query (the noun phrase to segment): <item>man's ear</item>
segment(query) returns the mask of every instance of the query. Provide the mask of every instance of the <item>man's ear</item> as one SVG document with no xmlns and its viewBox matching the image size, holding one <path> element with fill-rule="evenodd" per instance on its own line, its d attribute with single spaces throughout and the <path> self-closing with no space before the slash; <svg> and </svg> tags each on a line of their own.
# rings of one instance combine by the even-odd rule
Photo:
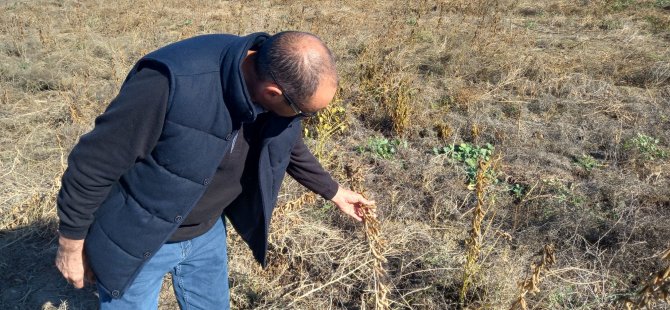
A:
<svg viewBox="0 0 670 310">
<path fill-rule="evenodd" d="M 266 102 L 275 102 L 282 99 L 282 91 L 275 84 L 271 83 L 268 83 L 264 85 L 263 86 L 261 95 Z"/>
</svg>

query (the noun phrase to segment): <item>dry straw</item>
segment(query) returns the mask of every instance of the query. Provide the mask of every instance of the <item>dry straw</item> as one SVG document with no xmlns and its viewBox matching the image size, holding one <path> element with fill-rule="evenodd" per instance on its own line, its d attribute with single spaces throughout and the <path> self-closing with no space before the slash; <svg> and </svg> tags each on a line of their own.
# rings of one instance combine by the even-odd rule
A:
<svg viewBox="0 0 670 310">
<path fill-rule="evenodd" d="M 478 261 L 480 256 L 482 241 L 482 233 L 481 229 L 482 223 L 487 212 L 485 208 L 485 192 L 489 182 L 487 174 L 491 165 L 491 161 L 480 160 L 476 177 L 475 189 L 477 200 L 473 215 L 469 237 L 466 241 L 467 246 L 466 255 L 466 261 L 464 267 L 462 286 L 459 295 L 459 299 L 462 309 L 465 305 L 465 300 L 470 285 L 473 281 L 473 277 L 477 274 L 479 267 Z"/>
<path fill-rule="evenodd" d="M 390 303 L 388 299 L 389 289 L 387 272 L 384 266 L 388 261 L 383 255 L 387 249 L 387 243 L 381 236 L 381 226 L 376 216 L 376 205 L 363 205 L 361 209 L 361 217 L 363 218 L 364 230 L 370 251 L 373 257 L 372 263 L 375 300 L 375 309 L 380 310 L 390 309 Z M 350 180 L 352 189 L 363 193 L 363 187 L 364 179 L 362 170 L 360 166 L 354 167 L 348 164 L 345 168 L 347 176 Z M 365 301 L 361 300 L 361 309 L 365 309 Z"/>
<path fill-rule="evenodd" d="M 511 310 L 515 310 L 519 309 L 524 310 L 528 309 L 527 303 L 525 297 L 528 293 L 532 293 L 532 294 L 540 292 L 539 285 L 543 277 L 552 265 L 555 263 L 554 248 L 553 243 L 543 246 L 542 257 L 540 261 L 531 264 L 530 272 L 525 279 L 519 282 L 519 293 L 516 299 L 509 309 Z"/>
<path fill-rule="evenodd" d="M 388 278 L 384 265 L 387 261 L 383 254 L 387 246 L 385 241 L 381 237 L 380 224 L 375 215 L 376 209 L 376 205 L 366 205 L 361 208 L 365 232 L 369 248 L 374 258 L 373 263 L 373 273 L 375 300 L 375 309 L 379 310 L 384 309 L 390 309 L 390 305 L 388 299 L 389 287 L 386 282 Z"/>
<path fill-rule="evenodd" d="M 670 303 L 670 264 L 666 268 L 656 273 L 648 280 L 646 285 L 640 290 L 637 293 L 633 298 L 626 298 L 622 301 L 628 310 L 635 309 L 645 309 L 643 308 L 651 309 L 656 302 L 661 301 L 666 303 Z M 670 261 L 670 248 L 663 253 L 662 258 L 663 260 Z"/>
</svg>

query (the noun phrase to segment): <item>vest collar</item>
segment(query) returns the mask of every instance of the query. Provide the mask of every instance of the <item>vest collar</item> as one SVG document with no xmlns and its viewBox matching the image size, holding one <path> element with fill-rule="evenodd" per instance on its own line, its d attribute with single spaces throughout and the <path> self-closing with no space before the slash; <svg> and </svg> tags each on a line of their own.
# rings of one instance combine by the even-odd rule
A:
<svg viewBox="0 0 670 310">
<path fill-rule="evenodd" d="M 266 33 L 260 33 L 260 32 L 237 38 L 236 42 L 229 45 L 228 49 L 223 51 L 221 59 L 221 77 L 224 101 L 225 102 L 233 120 L 244 123 L 253 122 L 256 118 L 259 112 L 252 100 L 247 88 L 241 68 L 242 61 L 247 56 L 247 51 L 255 45 L 259 45 L 270 36 Z"/>
</svg>

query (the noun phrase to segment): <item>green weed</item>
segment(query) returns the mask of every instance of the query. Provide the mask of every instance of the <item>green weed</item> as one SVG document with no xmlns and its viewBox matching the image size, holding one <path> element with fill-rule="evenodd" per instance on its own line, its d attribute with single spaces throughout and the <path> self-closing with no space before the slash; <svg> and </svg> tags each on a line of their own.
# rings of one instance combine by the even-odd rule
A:
<svg viewBox="0 0 670 310">
<path fill-rule="evenodd" d="M 622 29 L 623 25 L 622 21 L 614 19 L 607 19 L 600 22 L 599 28 L 603 30 L 611 30 Z"/>
<path fill-rule="evenodd" d="M 462 143 L 458 145 L 452 144 L 440 148 L 438 147 L 433 148 L 433 152 L 435 155 L 444 154 L 448 156 L 452 161 L 465 164 L 465 168 L 468 178 L 467 182 L 469 187 L 474 186 L 476 179 L 476 175 L 479 161 L 490 161 L 492 155 L 494 150 L 494 146 L 488 143 L 484 146 L 479 147 L 468 143 Z M 495 171 L 490 167 L 486 172 L 489 179 L 494 180 L 495 178 Z"/>
<path fill-rule="evenodd" d="M 369 140 L 367 146 L 358 148 L 359 153 L 369 152 L 375 156 L 380 158 L 387 159 L 392 159 L 396 154 L 399 147 L 407 148 L 407 141 L 396 139 L 388 139 L 383 137 L 381 138 L 373 138 Z"/>
<path fill-rule="evenodd" d="M 508 190 L 509 188 L 509 192 L 513 195 L 515 199 L 521 199 L 526 194 L 527 190 L 526 186 L 525 186 L 521 184 L 515 183 L 510 185 L 509 184 Z"/>
<path fill-rule="evenodd" d="M 665 8 L 670 7 L 670 0 L 656 0 L 655 2 L 655 6 L 661 8 Z"/>
<path fill-rule="evenodd" d="M 629 140 L 624 143 L 624 149 L 636 152 L 640 154 L 644 159 L 649 160 L 654 160 L 660 158 L 666 158 L 669 152 L 659 145 L 659 140 L 650 136 L 643 134 L 638 133 L 636 137 Z"/>
<path fill-rule="evenodd" d="M 583 155 L 580 157 L 576 158 L 576 163 L 588 172 L 589 172 L 595 168 L 597 168 L 603 166 L 600 162 L 591 156 L 589 155 Z"/>
<path fill-rule="evenodd" d="M 418 23 L 416 18 L 414 17 L 408 17 L 405 22 L 407 25 L 412 26 L 416 26 L 417 24 Z"/>
<path fill-rule="evenodd" d="M 569 206 L 574 206 L 574 207 L 582 205 L 586 201 L 585 197 L 579 195 L 576 191 L 575 185 L 572 183 L 565 183 L 560 180 L 556 179 L 550 179 L 548 180 L 543 180 L 552 196 L 552 199 L 559 203 L 563 203 Z"/>
<path fill-rule="evenodd" d="M 537 28 L 537 22 L 532 20 L 525 20 L 523 26 L 524 24 L 524 28 L 531 30 L 533 30 Z"/>
<path fill-rule="evenodd" d="M 628 8 L 636 2 L 633 0 L 614 0 L 611 5 L 611 9 L 615 11 L 622 11 Z"/>
</svg>

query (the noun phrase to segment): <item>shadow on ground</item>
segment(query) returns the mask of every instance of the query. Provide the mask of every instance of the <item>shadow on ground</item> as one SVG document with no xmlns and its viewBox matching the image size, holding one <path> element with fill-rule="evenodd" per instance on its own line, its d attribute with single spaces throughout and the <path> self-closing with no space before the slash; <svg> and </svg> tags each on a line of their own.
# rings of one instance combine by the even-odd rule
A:
<svg viewBox="0 0 670 310">
<path fill-rule="evenodd" d="M 97 298 L 94 287 L 90 286 L 80 290 L 74 288 L 63 279 L 54 264 L 54 260 L 57 248 L 56 227 L 55 221 L 51 220 L 35 221 L 29 226 L 19 228 L 11 230 L 0 230 L 0 309 L 97 309 Z"/>
</svg>

